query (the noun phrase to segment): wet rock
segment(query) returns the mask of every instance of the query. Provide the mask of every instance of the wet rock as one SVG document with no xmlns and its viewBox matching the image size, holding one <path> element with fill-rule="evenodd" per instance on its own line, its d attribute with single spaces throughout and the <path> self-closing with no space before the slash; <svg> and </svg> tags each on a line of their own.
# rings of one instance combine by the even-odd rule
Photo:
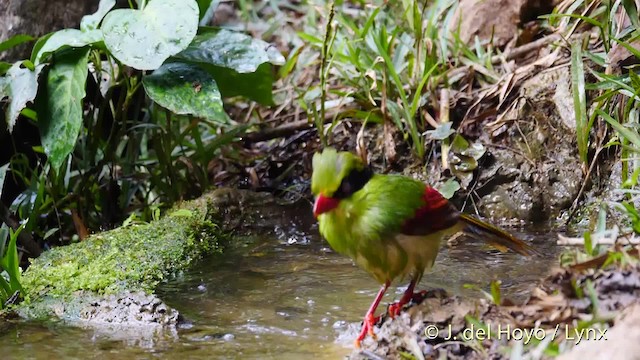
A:
<svg viewBox="0 0 640 360">
<path fill-rule="evenodd" d="M 543 205 L 541 195 L 538 191 L 534 191 L 534 188 L 526 182 L 515 181 L 510 183 L 498 185 L 492 193 L 482 198 L 481 209 L 487 216 L 497 220 L 518 219 L 529 221 L 541 221 L 540 215 L 543 214 L 541 210 Z"/>
<path fill-rule="evenodd" d="M 88 323 L 109 324 L 148 325 L 152 324 L 163 325 L 176 325 L 178 322 L 178 312 L 167 305 L 157 297 L 140 292 L 133 293 L 129 292 L 116 295 L 112 295 L 104 299 L 98 301 L 94 301 L 85 306 L 79 313 L 78 320 Z"/>
<path fill-rule="evenodd" d="M 411 354 L 415 359 L 426 358 L 463 358 L 474 353 L 470 347 L 460 345 L 453 337 L 458 337 L 467 326 L 466 316 L 478 318 L 488 311 L 490 306 L 486 301 L 450 296 L 441 290 L 433 290 L 428 292 L 422 302 L 409 308 L 394 319 L 385 317 L 377 332 L 377 340 L 368 337 L 363 341 L 361 350 L 354 351 L 350 359 L 374 359 L 378 358 L 387 359 L 403 358 L 403 354 Z"/>
<path fill-rule="evenodd" d="M 209 206 L 218 210 L 222 217 L 221 222 L 225 229 L 239 235 L 248 235 L 265 232 L 274 233 L 282 240 L 289 243 L 303 242 L 307 241 L 307 234 L 299 231 L 292 223 L 292 220 L 310 220 L 311 218 L 305 215 L 311 214 L 311 209 L 309 204 L 302 201 L 292 202 L 286 201 L 281 203 L 272 193 L 229 188 L 220 188 L 211 192 Z M 285 229 L 273 224 L 291 224 L 293 225 Z"/>
<path fill-rule="evenodd" d="M 579 192 L 583 179 L 582 165 L 579 161 L 577 150 L 572 96 L 570 90 L 570 74 L 567 68 L 559 68 L 554 70 L 541 73 L 524 82 L 521 88 L 518 102 L 502 118 L 514 121 L 510 126 L 503 124 L 492 130 L 493 140 L 502 139 L 505 145 L 491 149 L 491 156 L 486 166 L 479 175 L 476 191 L 481 197 L 479 207 L 482 214 L 496 221 L 517 219 L 534 222 L 541 222 L 557 218 L 563 210 L 568 209 Z"/>
<path fill-rule="evenodd" d="M 465 359 L 488 358 L 499 359 L 507 357 L 508 352 L 505 347 L 513 349 L 519 333 L 539 329 L 536 336 L 554 334 L 560 349 L 568 349 L 576 345 L 576 329 L 587 328 L 592 340 L 599 338 L 602 333 L 607 333 L 607 341 L 591 341 L 568 352 L 566 359 L 593 358 L 617 358 L 612 354 L 620 354 L 608 340 L 617 337 L 616 343 L 629 354 L 637 353 L 636 345 L 640 336 L 640 265 L 622 268 L 580 272 L 569 269 L 558 269 L 542 281 L 524 304 L 515 305 L 505 300 L 502 305 L 491 304 L 484 299 L 471 299 L 451 296 L 443 292 L 431 291 L 421 303 L 412 305 L 393 320 L 385 316 L 379 325 L 376 340 L 368 337 L 362 344 L 362 349 L 353 352 L 350 359 L 403 358 L 407 353 L 416 358 L 444 358 Z M 361 324 L 353 324 L 344 332 L 354 339 Z M 535 352 L 532 346 L 525 351 Z M 611 323 L 615 324 L 613 329 L 608 329 Z M 493 335 L 489 337 L 488 327 Z"/>
<path fill-rule="evenodd" d="M 505 45 L 517 36 L 519 27 L 524 23 L 534 19 L 543 14 L 549 13 L 553 9 L 552 1 L 548 0 L 461 0 L 454 18 L 458 21 L 452 22 L 452 31 L 456 31 L 459 25 L 461 40 L 466 43 L 472 42 L 477 35 L 483 41 L 493 40 L 493 44 L 500 47 Z"/>
</svg>

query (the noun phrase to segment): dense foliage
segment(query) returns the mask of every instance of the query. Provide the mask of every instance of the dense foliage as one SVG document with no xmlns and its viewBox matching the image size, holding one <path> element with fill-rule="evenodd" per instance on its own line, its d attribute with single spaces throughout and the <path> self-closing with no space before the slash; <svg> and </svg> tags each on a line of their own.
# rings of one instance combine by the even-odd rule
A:
<svg viewBox="0 0 640 360">
<path fill-rule="evenodd" d="M 116 0 L 102 0 L 96 13 L 83 17 L 79 29 L 65 29 L 45 35 L 35 41 L 30 58 L 13 63 L 0 63 L 0 99 L 4 100 L 5 138 L 13 144 L 0 160 L 0 195 L 3 183 L 17 184 L 13 188 L 23 188 L 8 210 L 3 204 L 3 221 L 8 222 L 14 213 L 24 228 L 25 239 L 37 248 L 47 244 L 73 241 L 69 234 L 85 237 L 89 231 L 114 227 L 132 212 L 145 221 L 162 205 L 200 194 L 209 184 L 208 163 L 216 154 L 219 147 L 237 138 L 245 128 L 229 118 L 224 109 L 222 99 L 239 96 L 266 105 L 272 104 L 272 65 L 285 62 L 281 54 L 267 43 L 239 32 L 202 26 L 212 18 L 217 1 L 171 0 L 138 1 L 137 7 L 114 9 Z M 12 275 L 16 242 L 13 234 L 1 267 Z M 18 35 L 0 44 L 0 52 L 35 39 L 25 35 Z M 9 287 L 3 286 L 0 299 L 3 303 L 15 288 L 13 281 Z M 3 232 L 0 237 L 0 245 L 10 238 Z"/>
</svg>

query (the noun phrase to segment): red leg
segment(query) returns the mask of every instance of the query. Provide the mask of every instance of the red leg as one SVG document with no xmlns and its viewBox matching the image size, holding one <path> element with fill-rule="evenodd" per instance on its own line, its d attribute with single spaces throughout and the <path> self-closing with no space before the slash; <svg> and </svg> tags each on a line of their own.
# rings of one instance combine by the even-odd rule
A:
<svg viewBox="0 0 640 360">
<path fill-rule="evenodd" d="M 373 331 L 375 323 L 378 321 L 379 317 L 375 317 L 375 312 L 385 293 L 391 282 L 387 281 L 381 288 L 375 298 L 364 318 L 363 325 L 362 329 L 358 337 L 355 342 L 355 346 L 359 349 L 361 341 L 365 338 L 367 334 L 371 335 L 375 339 L 376 337 Z"/>
<path fill-rule="evenodd" d="M 391 318 L 395 318 L 400 312 L 405 304 L 412 300 L 414 296 L 414 290 L 416 283 L 416 278 L 414 277 L 411 281 L 408 287 L 399 301 L 389 305 L 388 312 Z"/>
</svg>

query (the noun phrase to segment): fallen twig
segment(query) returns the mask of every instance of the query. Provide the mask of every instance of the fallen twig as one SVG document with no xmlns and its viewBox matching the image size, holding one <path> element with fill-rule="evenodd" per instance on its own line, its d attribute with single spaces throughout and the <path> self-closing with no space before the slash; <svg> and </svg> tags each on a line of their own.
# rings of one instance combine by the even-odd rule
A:
<svg viewBox="0 0 640 360">
<path fill-rule="evenodd" d="M 592 234 L 592 240 L 593 246 L 600 244 L 601 245 L 628 244 L 634 244 L 632 245 L 640 244 L 640 238 L 633 236 L 619 236 L 621 237 L 613 236 L 596 236 Z M 568 237 L 558 233 L 557 245 L 576 246 L 584 246 L 585 241 L 583 237 Z"/>
</svg>

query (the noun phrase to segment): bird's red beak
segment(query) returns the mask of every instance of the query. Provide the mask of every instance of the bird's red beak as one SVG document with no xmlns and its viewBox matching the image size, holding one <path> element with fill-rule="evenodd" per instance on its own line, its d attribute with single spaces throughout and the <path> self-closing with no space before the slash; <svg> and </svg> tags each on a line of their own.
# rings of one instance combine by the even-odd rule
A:
<svg viewBox="0 0 640 360">
<path fill-rule="evenodd" d="M 321 193 L 316 199 L 314 204 L 313 211 L 314 216 L 317 217 L 321 214 L 325 213 L 337 207 L 340 200 L 338 199 L 323 196 Z"/>
</svg>

